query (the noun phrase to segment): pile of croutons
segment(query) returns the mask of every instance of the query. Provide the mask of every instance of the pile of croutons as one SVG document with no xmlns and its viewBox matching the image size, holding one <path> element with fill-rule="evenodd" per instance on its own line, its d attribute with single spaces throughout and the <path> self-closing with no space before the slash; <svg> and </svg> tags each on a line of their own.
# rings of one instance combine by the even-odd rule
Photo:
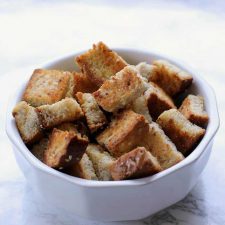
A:
<svg viewBox="0 0 225 225">
<path fill-rule="evenodd" d="M 115 52 L 109 49 L 104 43 L 100 42 L 87 52 L 79 56 L 75 60 L 81 72 L 72 72 L 55 70 L 39 69 L 34 70 L 25 90 L 21 101 L 14 108 L 13 115 L 21 137 L 31 152 L 41 161 L 50 167 L 73 176 L 91 180 L 121 180 L 145 177 L 162 171 L 182 161 L 184 157 L 191 153 L 204 135 L 208 120 L 208 116 L 204 109 L 204 97 L 184 94 L 186 90 L 192 83 L 193 79 L 190 74 L 164 60 L 155 60 L 151 65 L 144 62 L 134 65 L 130 65 Z M 183 100 L 179 105 L 174 103 L 179 97 Z"/>
</svg>

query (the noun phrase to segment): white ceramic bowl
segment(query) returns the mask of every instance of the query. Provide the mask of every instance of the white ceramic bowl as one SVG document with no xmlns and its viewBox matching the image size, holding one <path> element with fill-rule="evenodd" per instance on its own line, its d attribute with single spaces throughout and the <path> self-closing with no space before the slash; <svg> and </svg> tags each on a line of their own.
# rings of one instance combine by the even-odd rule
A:
<svg viewBox="0 0 225 225">
<path fill-rule="evenodd" d="M 96 220 L 107 221 L 137 220 L 144 218 L 165 208 L 181 200 L 186 196 L 196 183 L 199 176 L 206 165 L 211 151 L 214 137 L 219 126 L 219 120 L 216 101 L 214 93 L 212 89 L 204 79 L 200 77 L 198 72 L 190 70 L 190 68 L 175 61 L 153 53 L 128 49 L 115 49 L 129 64 L 136 64 L 143 61 L 150 62 L 156 59 L 167 59 L 192 74 L 194 78 L 194 82 L 189 92 L 204 96 L 206 108 L 210 118 L 204 138 L 196 148 L 185 160 L 170 168 L 155 175 L 141 179 L 121 181 L 90 181 L 70 176 L 57 171 L 47 166 L 34 157 L 29 151 L 23 142 L 16 127 L 15 122 L 11 114 L 13 108 L 21 98 L 23 92 L 28 79 L 24 79 L 24 84 L 19 87 L 9 104 L 7 115 L 6 130 L 13 147 L 17 162 L 34 191 L 37 195 L 49 203 L 54 207 L 56 205 L 83 217 Z M 74 61 L 74 57 L 80 53 L 65 57 L 42 66 L 42 68 L 51 68 L 67 70 L 72 70 L 76 69 Z"/>
</svg>

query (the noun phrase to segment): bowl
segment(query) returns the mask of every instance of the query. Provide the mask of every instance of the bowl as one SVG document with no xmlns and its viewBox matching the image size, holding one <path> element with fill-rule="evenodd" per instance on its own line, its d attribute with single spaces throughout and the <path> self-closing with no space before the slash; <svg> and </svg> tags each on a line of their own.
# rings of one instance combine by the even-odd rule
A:
<svg viewBox="0 0 225 225">
<path fill-rule="evenodd" d="M 135 64 L 145 61 L 150 63 L 156 59 L 166 59 L 192 74 L 194 79 L 194 83 L 188 92 L 202 95 L 205 100 L 205 107 L 210 119 L 206 129 L 206 133 L 202 140 L 192 153 L 181 162 L 155 175 L 139 179 L 120 181 L 91 181 L 78 178 L 62 173 L 47 166 L 32 155 L 23 142 L 18 131 L 13 117 L 11 112 L 16 103 L 20 101 L 23 92 L 28 81 L 29 77 L 24 77 L 23 84 L 19 86 L 9 103 L 6 121 L 6 131 L 11 142 L 17 162 L 28 182 L 37 196 L 52 205 L 61 207 L 79 216 L 90 219 L 104 221 L 138 220 L 149 216 L 183 199 L 190 191 L 196 183 L 201 173 L 206 165 L 210 155 L 214 138 L 219 126 L 219 119 L 216 100 L 214 92 L 208 83 L 200 76 L 198 71 L 193 70 L 189 67 L 167 57 L 149 52 L 130 49 L 113 49 L 120 55 L 130 64 Z M 72 70 L 77 69 L 74 61 L 74 57 L 82 53 L 77 53 L 53 61 L 40 67 L 48 69 L 54 68 L 55 69 Z"/>
</svg>

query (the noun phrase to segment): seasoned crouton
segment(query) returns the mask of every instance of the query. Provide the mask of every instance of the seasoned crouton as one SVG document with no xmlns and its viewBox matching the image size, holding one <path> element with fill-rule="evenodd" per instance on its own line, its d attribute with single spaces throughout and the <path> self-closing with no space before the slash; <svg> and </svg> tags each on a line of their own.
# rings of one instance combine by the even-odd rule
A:
<svg viewBox="0 0 225 225">
<path fill-rule="evenodd" d="M 184 159 L 183 155 L 178 151 L 176 147 L 170 139 L 166 136 L 164 132 L 159 126 L 157 123 L 153 122 L 149 124 L 149 129 L 147 133 L 145 135 L 144 140 L 143 142 L 147 150 L 151 152 L 154 157 L 156 157 L 159 163 L 163 170 L 168 168 L 176 164 Z"/>
<path fill-rule="evenodd" d="M 61 169 L 72 165 L 80 160 L 84 153 L 88 144 L 88 139 L 84 136 L 83 136 L 79 133 L 64 131 L 54 128 L 50 137 L 48 146 L 44 154 L 44 163 L 53 168 Z"/>
<path fill-rule="evenodd" d="M 109 112 L 114 112 L 118 110 L 119 109 L 123 108 L 134 100 L 138 97 L 141 96 L 146 89 L 145 83 L 137 71 L 133 66 L 127 66 L 110 79 L 104 82 L 104 84 L 100 87 L 98 91 L 94 92 L 93 95 L 100 106 L 105 110 Z"/>
<path fill-rule="evenodd" d="M 37 107 L 37 111 L 43 128 L 50 128 L 64 122 L 71 122 L 81 118 L 83 115 L 83 113 L 79 105 L 75 99 L 71 98 L 66 98 L 62 100 L 51 105 L 44 105 Z"/>
<path fill-rule="evenodd" d="M 26 144 L 30 144 L 34 142 L 39 140 L 42 136 L 42 132 L 40 126 L 40 122 L 37 114 L 35 108 L 31 106 L 24 101 L 20 101 L 14 108 L 12 113 L 15 119 L 16 124 L 22 139 Z"/>
<path fill-rule="evenodd" d="M 150 116 L 146 97 L 143 95 L 139 97 L 135 100 L 134 101 L 131 105 L 130 108 L 136 113 L 143 115 L 148 122 L 151 122 L 152 120 L 151 116 Z"/>
<path fill-rule="evenodd" d="M 87 123 L 89 128 L 91 132 L 92 133 L 96 132 L 96 131 L 104 126 L 107 122 L 107 120 L 104 114 L 99 107 L 94 97 L 89 93 L 84 93 L 78 92 L 76 95 L 77 99 L 80 104 L 86 118 Z"/>
<path fill-rule="evenodd" d="M 183 102 L 179 109 L 180 112 L 189 120 L 193 123 L 203 127 L 207 124 L 208 120 L 209 119 L 206 111 L 204 111 L 204 100 L 202 96 L 188 95 Z"/>
<path fill-rule="evenodd" d="M 45 137 L 43 138 L 37 143 L 33 145 L 31 151 L 33 155 L 41 161 L 43 162 L 44 160 L 44 153 L 46 150 L 48 146 L 49 140 L 49 139 Z"/>
<path fill-rule="evenodd" d="M 156 83 L 162 88 L 163 88 L 166 93 L 171 96 L 174 96 L 184 91 L 187 87 L 191 85 L 193 79 L 191 75 L 185 71 L 168 62 L 164 60 L 157 60 L 152 63 L 158 68 L 156 68 L 154 73 L 150 76 L 149 80 Z"/>
<path fill-rule="evenodd" d="M 78 92 L 89 93 L 93 93 L 93 92 L 98 90 L 98 86 L 97 86 L 92 82 L 90 81 L 86 75 L 82 73 L 75 72 L 73 73 L 74 81 L 74 91 L 73 95 L 76 96 L 74 95 Z"/>
<path fill-rule="evenodd" d="M 36 69 L 33 73 L 32 77 L 30 79 L 23 95 L 23 100 L 36 107 L 39 106 L 47 104 L 52 104 L 64 98 L 68 90 L 68 87 L 70 80 L 71 73 L 70 72 L 54 70 Z"/>
<path fill-rule="evenodd" d="M 78 163 L 76 163 L 72 166 L 70 170 L 70 174 L 77 177 L 89 180 L 98 180 L 97 175 L 96 177 L 95 169 L 94 169 L 92 161 L 91 161 L 86 153 L 84 153 L 81 159 Z"/>
<path fill-rule="evenodd" d="M 147 91 L 145 93 L 145 97 L 147 100 L 148 109 L 150 114 L 155 121 L 163 111 L 173 108 L 177 108 L 176 107 L 174 104 L 172 99 L 157 85 L 152 82 L 149 82 L 149 87 Z"/>
<path fill-rule="evenodd" d="M 179 151 L 186 155 L 190 152 L 197 143 L 203 136 L 205 132 L 205 129 L 203 129 L 193 124 L 188 120 L 187 120 L 185 116 L 181 114 L 178 110 L 174 109 L 169 109 L 171 110 L 166 111 L 161 114 L 157 120 L 157 122 L 162 128 L 166 134 L 174 143 Z"/>
<path fill-rule="evenodd" d="M 145 119 L 144 116 L 136 113 L 131 110 L 124 110 L 124 111 L 118 114 L 115 119 L 114 118 L 107 129 L 106 129 L 100 134 L 96 138 L 98 143 L 106 148 L 114 157 L 118 157 L 125 153 L 130 151 L 135 148 L 135 147 L 140 146 L 143 141 L 143 138 L 146 132 L 148 132 L 148 123 Z"/>
<path fill-rule="evenodd" d="M 111 156 L 108 152 L 104 151 L 102 147 L 98 145 L 94 144 L 89 144 L 86 150 L 87 155 L 88 155 L 92 162 L 96 172 L 98 179 L 101 180 L 107 181 L 108 180 L 112 180 L 111 174 L 110 172 L 110 168 L 115 159 Z"/>
<path fill-rule="evenodd" d="M 139 63 L 137 66 L 136 64 L 136 68 L 142 77 L 143 76 L 148 82 L 150 78 L 150 77 L 156 75 L 154 74 L 156 70 L 156 66 L 154 65 L 147 64 L 146 62 L 143 62 Z"/>
<path fill-rule="evenodd" d="M 112 165 L 110 169 L 113 180 L 123 180 L 131 178 L 141 178 L 147 176 L 152 175 L 161 171 L 162 170 L 156 158 L 148 151 L 143 147 L 137 147 L 137 148 L 127 153 L 126 153 L 116 160 Z"/>
<path fill-rule="evenodd" d="M 93 49 L 92 49 L 81 55 L 77 57 L 76 56 L 76 61 L 80 68 L 82 72 L 88 76 L 90 80 L 98 86 L 101 86 L 104 81 L 108 79 L 119 71 L 123 69 L 127 64 L 118 54 L 108 48 L 104 43 L 100 42 L 96 45 L 93 45 Z"/>
<path fill-rule="evenodd" d="M 75 82 L 73 73 L 69 73 L 69 80 L 66 95 L 65 93 L 65 97 L 73 98 L 74 96 L 74 94 Z"/>
</svg>

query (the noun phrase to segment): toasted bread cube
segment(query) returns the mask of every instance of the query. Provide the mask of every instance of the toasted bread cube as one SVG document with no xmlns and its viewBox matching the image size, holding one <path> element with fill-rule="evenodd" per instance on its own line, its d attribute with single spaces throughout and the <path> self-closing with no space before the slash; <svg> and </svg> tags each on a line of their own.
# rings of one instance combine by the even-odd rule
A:
<svg viewBox="0 0 225 225">
<path fill-rule="evenodd" d="M 60 124 L 60 123 L 67 122 L 71 122 L 81 118 L 83 115 L 83 113 L 79 105 L 75 99 L 71 98 L 66 98 L 62 100 L 51 105 L 44 105 L 37 107 L 37 111 L 43 128 L 50 128 Z"/>
<path fill-rule="evenodd" d="M 103 82 L 113 76 L 119 71 L 123 69 L 127 64 L 117 53 L 109 49 L 104 43 L 100 42 L 96 45 L 94 44 L 92 49 L 81 55 L 76 58 L 76 61 L 80 68 L 83 73 L 87 75 L 90 80 L 98 86 L 101 86 Z"/>
<path fill-rule="evenodd" d="M 31 151 L 33 155 L 41 161 L 43 162 L 44 160 L 44 153 L 46 150 L 48 146 L 49 140 L 49 139 L 45 137 L 43 138 L 37 143 L 33 145 Z"/>
<path fill-rule="evenodd" d="M 176 107 L 174 104 L 172 99 L 157 85 L 152 82 L 149 82 L 149 87 L 147 91 L 145 92 L 145 96 L 147 100 L 148 109 L 150 114 L 155 121 L 163 111 L 173 108 L 177 108 Z"/>
<path fill-rule="evenodd" d="M 52 104 L 64 98 L 67 92 L 71 74 L 70 72 L 54 70 L 36 69 L 33 73 L 32 77 L 30 79 L 23 95 L 23 100 L 36 107 L 47 104 Z"/>
<path fill-rule="evenodd" d="M 74 95 L 78 92 L 89 93 L 93 93 L 93 92 L 98 90 L 98 86 L 89 80 L 87 76 L 86 75 L 82 73 L 75 72 L 73 73 L 74 79 L 74 91 L 73 95 L 76 96 Z"/>
<path fill-rule="evenodd" d="M 112 180 L 111 174 L 110 172 L 110 168 L 115 159 L 107 152 L 103 150 L 104 149 L 100 146 L 95 144 L 89 144 L 86 150 L 86 152 L 92 162 L 97 175 L 98 179 L 101 180 L 105 181 Z"/>
<path fill-rule="evenodd" d="M 65 95 L 65 97 L 73 98 L 74 96 L 75 82 L 73 73 L 69 73 L 69 79 L 68 84 L 67 91 Z"/>
<path fill-rule="evenodd" d="M 85 151 L 88 144 L 88 139 L 84 136 L 83 136 L 79 133 L 64 131 L 54 128 L 50 137 L 48 146 L 44 154 L 44 163 L 49 166 L 53 168 L 62 169 L 73 165 L 74 163 L 79 162 L 83 155 Z"/>
<path fill-rule="evenodd" d="M 191 75 L 190 74 L 165 60 L 155 60 L 152 64 L 156 66 L 155 72 L 151 75 L 149 79 L 153 82 L 159 85 L 168 95 L 173 96 L 174 96 L 184 91 L 187 87 L 191 85 L 193 79 Z"/>
<path fill-rule="evenodd" d="M 39 140 L 42 136 L 42 130 L 41 132 L 40 122 L 37 114 L 35 108 L 31 106 L 27 103 L 25 101 L 21 101 L 14 108 L 12 113 L 15 119 L 16 124 L 22 139 L 26 144 L 30 144 L 34 142 Z"/>
<path fill-rule="evenodd" d="M 138 147 L 133 150 L 127 153 L 126 153 L 117 159 L 112 165 L 110 169 L 113 180 L 123 180 L 133 178 L 141 178 L 143 177 L 152 175 L 161 171 L 162 169 L 157 160 L 152 154 L 143 147 Z"/>
<path fill-rule="evenodd" d="M 147 150 L 151 152 L 154 157 L 156 157 L 159 163 L 163 170 L 168 168 L 176 164 L 184 159 L 183 155 L 179 152 L 173 142 L 166 136 L 164 132 L 159 126 L 157 123 L 153 122 L 149 124 L 149 129 L 145 136 L 144 144 Z"/>
<path fill-rule="evenodd" d="M 143 115 L 148 122 L 151 122 L 152 120 L 151 116 L 150 116 L 146 97 L 143 95 L 139 97 L 135 100 L 134 101 L 131 105 L 130 108 L 136 113 Z"/>
<path fill-rule="evenodd" d="M 84 153 L 80 161 L 79 162 L 74 164 L 71 168 L 70 174 L 77 177 L 89 180 L 98 180 L 97 175 L 96 177 L 95 169 L 94 169 L 92 161 L 91 161 L 86 153 Z"/>
<path fill-rule="evenodd" d="M 179 151 L 186 155 L 195 147 L 200 139 L 204 136 L 205 132 L 205 130 L 198 126 L 193 124 L 188 120 L 187 120 L 185 116 L 175 109 L 171 109 L 167 111 L 166 111 L 161 114 L 157 120 L 157 122 L 162 128 L 166 134 L 173 142 L 176 146 Z"/>
<path fill-rule="evenodd" d="M 114 157 L 118 157 L 125 153 L 130 151 L 138 146 L 140 146 L 143 141 L 143 138 L 146 132 L 148 132 L 148 123 L 145 119 L 144 116 L 136 113 L 131 110 L 124 110 L 124 111 L 118 114 L 115 119 L 114 118 L 107 129 L 106 129 L 100 134 L 96 138 L 98 143 L 106 148 Z"/>
<path fill-rule="evenodd" d="M 94 97 L 89 93 L 84 93 L 78 92 L 76 95 L 78 101 L 81 106 L 82 109 L 86 118 L 87 123 L 89 128 L 91 132 L 92 133 L 96 132 L 96 131 L 104 126 L 107 122 L 107 120 L 104 114 L 99 107 Z"/>
<path fill-rule="evenodd" d="M 209 118 L 207 113 L 204 109 L 204 99 L 202 96 L 188 95 L 184 100 L 182 103 L 182 104 L 179 109 L 180 112 L 189 120 L 193 123 L 203 127 L 207 124 Z"/>
<path fill-rule="evenodd" d="M 78 133 L 77 126 L 77 125 L 72 123 L 66 122 L 67 123 L 63 123 L 57 126 L 56 128 L 63 131 L 67 131 L 71 132 Z"/>
<path fill-rule="evenodd" d="M 104 82 L 104 84 L 100 87 L 98 91 L 94 92 L 93 95 L 95 98 L 98 104 L 105 110 L 109 112 L 114 112 L 124 107 L 129 104 L 133 101 L 138 97 L 141 96 L 146 89 L 146 87 L 145 83 L 142 78 L 137 71 L 133 66 L 127 66 L 110 79 Z"/>
<path fill-rule="evenodd" d="M 143 62 L 139 63 L 137 66 L 136 64 L 136 68 L 142 77 L 143 76 L 148 82 L 150 78 L 150 77 L 156 75 L 154 74 L 156 70 L 156 66 L 154 65 L 147 64 L 146 62 Z"/>
</svg>

